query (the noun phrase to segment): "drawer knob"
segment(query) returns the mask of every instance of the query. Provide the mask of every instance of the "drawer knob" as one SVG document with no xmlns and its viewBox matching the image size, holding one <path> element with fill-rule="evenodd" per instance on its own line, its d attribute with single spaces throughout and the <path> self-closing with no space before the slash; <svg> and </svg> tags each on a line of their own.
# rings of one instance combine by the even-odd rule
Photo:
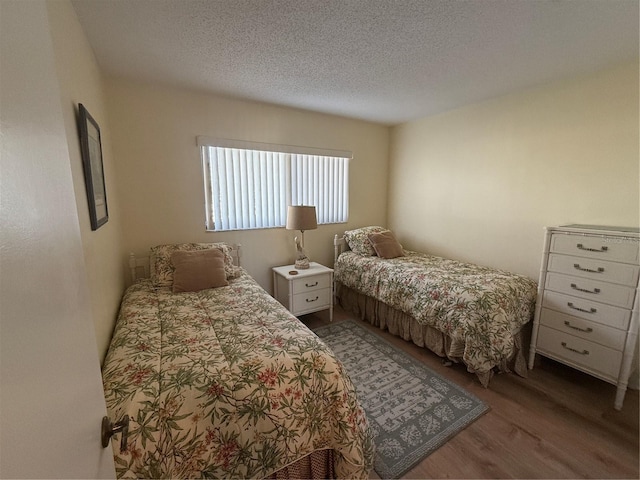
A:
<svg viewBox="0 0 640 480">
<path fill-rule="evenodd" d="M 589 355 L 589 351 L 588 350 L 584 350 L 580 351 L 576 349 L 569 347 L 568 347 L 566 342 L 561 342 L 562 347 L 575 353 L 577 353 L 581 355 Z"/>
<path fill-rule="evenodd" d="M 318 281 L 317 281 L 313 284 L 304 283 L 306 284 L 304 285 L 308 288 L 314 287 L 318 285 Z"/>
<path fill-rule="evenodd" d="M 564 321 L 565 326 L 578 331 L 586 333 L 590 333 L 593 332 L 593 329 L 589 327 L 585 329 L 571 325 L 572 324 L 568 321 Z"/>
<path fill-rule="evenodd" d="M 580 243 L 578 243 L 577 246 L 578 249 L 586 251 L 603 253 L 607 251 L 608 249 L 608 247 L 607 246 L 603 246 L 599 248 L 601 249 L 596 249 L 585 247 Z"/>
<path fill-rule="evenodd" d="M 601 290 L 599 288 L 595 288 L 592 290 L 584 289 L 579 287 L 578 288 L 576 284 L 572 283 L 571 286 L 572 289 L 583 292 L 592 294 L 596 294 L 600 293 Z"/>
<path fill-rule="evenodd" d="M 308 303 L 311 303 L 316 301 L 320 298 L 317 296 L 313 299 L 308 299 L 308 298 L 304 300 Z"/>
<path fill-rule="evenodd" d="M 570 308 L 579 311 L 592 314 L 597 312 L 597 309 L 595 308 L 590 308 L 589 310 L 574 306 L 573 302 L 568 302 L 567 305 Z"/>
<path fill-rule="evenodd" d="M 581 271 L 592 273 L 602 273 L 604 272 L 604 268 L 600 267 L 599 266 L 596 270 L 583 267 L 581 267 L 578 263 L 574 264 L 574 268 Z"/>
</svg>

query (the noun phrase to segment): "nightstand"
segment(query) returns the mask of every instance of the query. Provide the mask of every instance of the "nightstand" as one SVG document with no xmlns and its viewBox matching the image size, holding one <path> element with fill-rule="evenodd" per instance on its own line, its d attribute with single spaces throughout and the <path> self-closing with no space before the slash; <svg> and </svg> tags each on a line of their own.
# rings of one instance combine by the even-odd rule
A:
<svg viewBox="0 0 640 480">
<path fill-rule="evenodd" d="M 292 264 L 273 268 L 274 297 L 293 314 L 297 316 L 328 309 L 330 314 L 330 322 L 333 318 L 333 270 L 315 262 L 310 262 L 310 269 L 296 270 Z"/>
</svg>

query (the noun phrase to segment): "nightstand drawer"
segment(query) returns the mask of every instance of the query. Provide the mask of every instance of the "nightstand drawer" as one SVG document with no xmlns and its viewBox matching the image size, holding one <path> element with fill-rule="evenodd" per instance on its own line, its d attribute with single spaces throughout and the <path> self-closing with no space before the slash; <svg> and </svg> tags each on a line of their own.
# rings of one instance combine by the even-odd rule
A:
<svg viewBox="0 0 640 480">
<path fill-rule="evenodd" d="M 315 310 L 325 308 L 329 308 L 331 305 L 332 297 L 330 288 L 326 288 L 322 289 L 319 289 L 294 295 L 293 302 L 293 314 L 300 314 L 308 310 Z"/>
<path fill-rule="evenodd" d="M 626 308 L 631 308 L 635 297 L 635 289 L 630 287 L 578 277 L 554 273 L 547 273 L 545 288 L 558 292 L 599 302 L 615 305 Z"/>
<path fill-rule="evenodd" d="M 623 351 L 626 338 L 626 332 L 597 323 L 544 308 L 541 310 L 540 323 L 551 328 L 619 351 Z"/>
<path fill-rule="evenodd" d="M 331 274 L 318 274 L 320 275 L 308 276 L 303 278 L 299 278 L 292 281 L 292 286 L 294 295 L 300 293 L 329 288 L 331 287 Z"/>
<path fill-rule="evenodd" d="M 578 235 L 566 234 L 553 234 L 551 240 L 550 251 L 565 254 L 621 262 L 637 264 L 639 260 L 638 241 L 633 239 L 621 239 L 623 238 Z"/>
<path fill-rule="evenodd" d="M 631 316 L 631 311 L 623 308 L 587 300 L 547 290 L 548 291 L 544 291 L 542 305 L 543 307 L 588 320 L 606 325 L 626 331 L 629 325 L 629 321 Z"/>
<path fill-rule="evenodd" d="M 635 265 L 613 262 L 597 259 L 586 258 L 556 254 L 549 254 L 548 270 L 555 272 L 619 284 L 631 286 L 635 286 L 638 280 L 639 267 Z"/>
<path fill-rule="evenodd" d="M 537 348 L 540 352 L 544 352 L 555 358 L 578 367 L 582 367 L 590 372 L 595 372 L 612 380 L 617 380 L 622 358 L 622 352 L 561 332 L 545 326 L 541 325 L 539 329 Z"/>
</svg>

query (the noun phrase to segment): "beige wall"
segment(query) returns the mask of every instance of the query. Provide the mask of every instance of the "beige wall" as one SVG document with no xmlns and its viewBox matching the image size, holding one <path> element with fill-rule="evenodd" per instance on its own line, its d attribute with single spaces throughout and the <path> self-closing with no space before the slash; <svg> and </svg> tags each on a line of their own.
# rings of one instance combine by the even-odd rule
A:
<svg viewBox="0 0 640 480">
<path fill-rule="evenodd" d="M 145 254 L 151 246 L 162 243 L 227 241 L 241 243 L 243 247 L 242 263 L 253 277 L 267 290 L 272 291 L 270 267 L 294 262 L 293 232 L 281 228 L 217 233 L 206 232 L 204 225 L 204 194 L 200 152 L 196 145 L 197 135 L 271 143 L 306 146 L 353 151 L 354 158 L 350 166 L 350 220 L 348 224 L 327 225 L 306 233 L 305 240 L 311 259 L 331 266 L 333 262 L 332 238 L 334 234 L 355 226 L 386 222 L 386 204 L 389 130 L 384 126 L 322 114 L 146 84 L 140 84 L 118 79 L 111 79 L 106 82 L 113 139 L 113 155 L 117 162 L 119 195 L 121 199 L 125 250 Z"/>
<path fill-rule="evenodd" d="M 102 83 L 102 77 L 92 51 L 88 44 L 71 3 L 67 1 L 51 1 L 47 3 L 55 57 L 55 65 L 60 85 L 60 93 L 69 153 L 70 166 L 72 175 L 85 263 L 87 271 L 92 313 L 100 358 L 104 358 L 110 340 L 126 278 L 126 271 L 122 263 L 121 238 L 121 218 L 117 193 L 110 132 Z M 109 221 L 95 232 L 91 230 L 77 125 L 78 103 L 83 104 L 100 126 L 103 152 L 103 160 L 109 215 Z"/>
<path fill-rule="evenodd" d="M 74 479 L 116 478 L 112 450 L 102 448 L 99 433 L 101 418 L 107 414 L 92 316 L 91 304 L 74 190 L 59 79 L 57 75 L 47 5 L 44 1 L 2 1 L 0 6 L 0 205 L 0 478 L 60 478 Z"/>
<path fill-rule="evenodd" d="M 582 78 L 561 82 L 472 105 L 439 115 L 403 124 L 392 129 L 390 162 L 389 211 L 390 224 L 407 248 L 502 268 L 524 274 L 537 280 L 540 266 L 544 226 L 575 223 L 639 226 L 639 171 L 638 66 L 636 62 Z"/>
</svg>

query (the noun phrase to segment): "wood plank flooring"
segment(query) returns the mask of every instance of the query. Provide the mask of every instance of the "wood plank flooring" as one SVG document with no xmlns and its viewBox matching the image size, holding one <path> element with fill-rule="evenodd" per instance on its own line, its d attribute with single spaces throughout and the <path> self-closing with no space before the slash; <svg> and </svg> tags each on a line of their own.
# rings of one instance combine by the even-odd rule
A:
<svg viewBox="0 0 640 480">
<path fill-rule="evenodd" d="M 360 324 L 385 338 L 435 371 L 476 395 L 490 406 L 490 411 L 461 432 L 407 473 L 404 478 L 501 478 L 562 479 L 588 478 L 607 479 L 639 479 L 639 391 L 628 390 L 622 410 L 617 412 L 613 407 L 616 387 L 541 356 L 527 379 L 511 373 L 495 375 L 488 389 L 483 388 L 473 374 L 468 373 L 463 365 L 443 366 L 438 356 L 359 320 Z M 311 329 L 328 323 L 328 311 L 299 317 Z M 352 317 L 337 306 L 334 310 L 334 323 Z M 370 478 L 379 478 L 373 471 Z"/>
</svg>

